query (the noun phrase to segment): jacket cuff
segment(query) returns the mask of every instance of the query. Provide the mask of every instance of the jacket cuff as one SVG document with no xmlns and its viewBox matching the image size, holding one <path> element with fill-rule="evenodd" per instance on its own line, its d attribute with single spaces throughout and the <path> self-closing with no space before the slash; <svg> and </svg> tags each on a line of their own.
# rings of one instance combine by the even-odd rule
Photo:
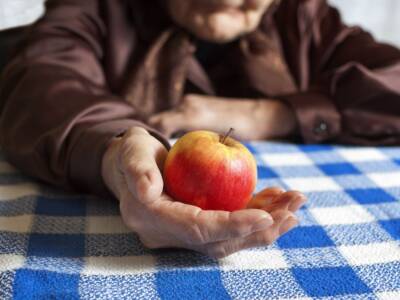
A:
<svg viewBox="0 0 400 300">
<path fill-rule="evenodd" d="M 112 139 L 113 138 L 122 134 L 130 128 L 137 126 L 145 128 L 151 134 L 156 138 L 168 149 L 170 149 L 170 145 L 168 141 L 162 134 L 142 123 L 138 121 L 126 119 L 107 122 L 96 125 L 86 129 L 81 133 L 71 152 L 70 159 L 69 177 L 73 187 L 82 192 L 91 193 L 101 197 L 113 197 L 111 193 L 106 186 L 101 175 L 101 168 L 103 156 Z"/>
<path fill-rule="evenodd" d="M 298 130 L 302 138 L 304 143 L 319 143 L 331 141 L 341 133 L 341 118 L 340 114 L 332 100 L 324 94 L 316 92 L 304 92 L 300 93 L 281 97 L 281 99 L 286 101 L 292 108 L 296 115 L 298 126 Z"/>
</svg>

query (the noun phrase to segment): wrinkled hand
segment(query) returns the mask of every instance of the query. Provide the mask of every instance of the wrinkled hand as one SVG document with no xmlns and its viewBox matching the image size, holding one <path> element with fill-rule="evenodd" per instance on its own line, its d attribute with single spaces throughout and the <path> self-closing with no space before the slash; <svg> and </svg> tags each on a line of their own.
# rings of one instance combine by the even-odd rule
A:
<svg viewBox="0 0 400 300">
<path fill-rule="evenodd" d="M 185 96 L 180 106 L 174 109 L 157 114 L 149 118 L 148 124 L 166 135 L 170 137 L 177 132 L 186 132 L 196 130 L 209 130 L 222 133 L 227 131 L 231 127 L 235 129 L 235 137 L 242 140 L 260 140 L 286 137 L 294 132 L 296 127 L 296 120 L 294 114 L 288 106 L 280 101 L 274 100 L 234 99 L 220 98 L 212 96 L 194 95 L 190 94 Z"/>
<path fill-rule="evenodd" d="M 204 211 L 197 207 L 175 201 L 163 192 L 163 180 L 160 170 L 163 165 L 167 152 L 164 146 L 144 129 L 135 127 L 128 131 L 124 136 L 113 141 L 103 158 L 102 173 L 105 183 L 120 201 L 120 207 L 122 218 L 126 225 L 138 234 L 143 244 L 149 248 L 159 248 L 174 247 L 190 249 L 201 252 L 215 258 L 220 258 L 246 248 L 271 244 L 276 239 L 296 225 L 298 221 L 294 213 L 305 201 L 305 197 L 297 192 L 285 192 L 280 189 L 267 189 L 255 196 L 248 209 L 233 212 L 217 211 Z"/>
</svg>

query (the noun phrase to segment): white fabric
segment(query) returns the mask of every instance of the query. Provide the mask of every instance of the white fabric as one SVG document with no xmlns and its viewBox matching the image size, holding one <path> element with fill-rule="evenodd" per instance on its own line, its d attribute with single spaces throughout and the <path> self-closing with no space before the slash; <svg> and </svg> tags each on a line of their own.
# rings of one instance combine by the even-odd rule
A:
<svg viewBox="0 0 400 300">
<path fill-rule="evenodd" d="M 0 0 L 0 30 L 29 24 L 33 22 L 39 18 L 43 14 L 44 10 L 44 0 Z"/>
<path fill-rule="evenodd" d="M 378 40 L 395 44 L 400 47 L 400 20 L 399 16 L 400 12 L 400 0 L 333 0 L 329 0 L 331 4 L 337 6 L 340 10 L 343 18 L 347 24 L 361 25 L 365 29 L 371 32 Z"/>
</svg>

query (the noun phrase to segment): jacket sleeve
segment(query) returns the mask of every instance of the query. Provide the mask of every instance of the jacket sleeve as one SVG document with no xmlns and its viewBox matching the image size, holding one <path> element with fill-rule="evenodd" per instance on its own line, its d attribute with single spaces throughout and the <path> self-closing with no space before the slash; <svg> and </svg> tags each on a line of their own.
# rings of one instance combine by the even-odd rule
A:
<svg viewBox="0 0 400 300">
<path fill-rule="evenodd" d="M 101 162 L 103 154 L 111 138 L 134 126 L 146 126 L 138 120 L 134 108 L 110 92 L 102 65 L 104 54 L 103 41 L 108 31 L 102 20 L 98 0 L 57 0 L 48 2 L 46 15 L 30 29 L 28 36 L 22 49 L 6 69 L 1 80 L 0 93 L 0 145 L 10 161 L 28 174 L 49 183 L 68 189 L 77 189 L 84 192 L 106 195 L 107 192 L 101 177 Z M 156 136 L 166 142 L 158 133 L 148 129 Z"/>
<path fill-rule="evenodd" d="M 300 0 L 296 1 L 283 1 L 276 15 L 279 30 L 287 62 L 298 85 L 299 91 L 283 97 L 295 111 L 298 121 L 300 134 L 306 143 L 330 142 L 369 145 L 387 145 L 400 144 L 400 51 L 395 47 L 375 41 L 371 35 L 357 27 L 350 27 L 343 24 L 337 10 L 329 6 L 325 0 Z"/>
</svg>

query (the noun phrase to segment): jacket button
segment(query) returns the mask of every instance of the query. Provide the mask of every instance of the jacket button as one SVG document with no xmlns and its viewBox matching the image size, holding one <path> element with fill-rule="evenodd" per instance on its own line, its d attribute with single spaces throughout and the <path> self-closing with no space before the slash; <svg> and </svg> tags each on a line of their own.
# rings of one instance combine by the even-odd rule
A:
<svg viewBox="0 0 400 300">
<path fill-rule="evenodd" d="M 318 122 L 317 122 L 313 130 L 314 133 L 318 135 L 323 135 L 328 133 L 329 132 L 329 128 L 328 124 L 324 121 L 320 121 Z"/>
</svg>

